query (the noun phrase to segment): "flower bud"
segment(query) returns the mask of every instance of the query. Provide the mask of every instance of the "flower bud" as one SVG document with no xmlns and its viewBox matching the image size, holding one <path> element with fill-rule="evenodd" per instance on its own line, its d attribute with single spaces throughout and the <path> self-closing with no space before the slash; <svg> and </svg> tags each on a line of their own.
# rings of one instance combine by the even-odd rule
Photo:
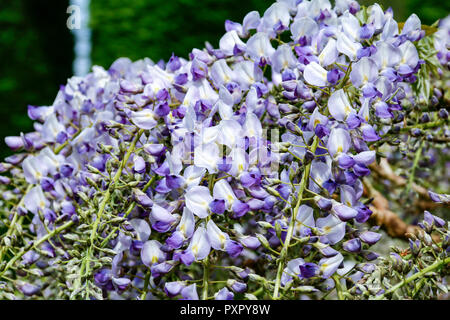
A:
<svg viewBox="0 0 450 320">
<path fill-rule="evenodd" d="M 247 290 L 247 286 L 245 283 L 237 281 L 233 279 L 229 279 L 227 282 L 227 286 L 232 290 L 235 292 L 240 293 L 242 293 L 246 291 Z"/>
<path fill-rule="evenodd" d="M 416 256 L 419 254 L 421 247 L 421 242 L 418 240 L 412 241 L 414 240 L 409 239 L 409 243 L 410 249 L 412 254 Z"/>
<path fill-rule="evenodd" d="M 361 245 L 361 241 L 357 238 L 346 241 L 346 242 L 343 243 L 343 249 L 348 252 L 356 253 L 360 251 L 362 246 Z"/>
<path fill-rule="evenodd" d="M 133 192 L 133 197 L 134 199 L 137 203 L 145 208 L 150 208 L 153 206 L 153 202 L 145 193 L 138 189 L 134 188 L 132 192 Z"/>
<path fill-rule="evenodd" d="M 258 224 L 262 227 L 267 229 L 271 229 L 273 228 L 272 224 L 269 223 L 264 221 L 258 221 L 257 224 Z"/>
<path fill-rule="evenodd" d="M 262 235 L 257 233 L 256 236 L 260 242 L 263 246 L 264 247 L 267 249 L 271 249 L 270 245 L 267 239 Z"/>
<path fill-rule="evenodd" d="M 447 110 L 442 108 L 441 110 L 440 108 L 438 115 L 439 113 L 439 117 L 443 119 L 447 119 L 449 115 L 448 111 Z"/>
</svg>

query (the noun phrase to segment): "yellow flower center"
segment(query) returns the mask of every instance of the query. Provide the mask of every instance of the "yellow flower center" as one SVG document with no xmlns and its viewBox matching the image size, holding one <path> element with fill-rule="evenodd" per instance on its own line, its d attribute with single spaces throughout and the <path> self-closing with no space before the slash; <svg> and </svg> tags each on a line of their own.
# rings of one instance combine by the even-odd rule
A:
<svg viewBox="0 0 450 320">
<path fill-rule="evenodd" d="M 346 114 L 348 114 L 352 111 L 351 110 L 350 106 L 345 106 L 344 110 Z"/>
<path fill-rule="evenodd" d="M 192 250 L 195 256 L 197 256 L 198 252 L 199 249 L 197 244 L 195 244 L 194 246 L 193 244 Z"/>
</svg>

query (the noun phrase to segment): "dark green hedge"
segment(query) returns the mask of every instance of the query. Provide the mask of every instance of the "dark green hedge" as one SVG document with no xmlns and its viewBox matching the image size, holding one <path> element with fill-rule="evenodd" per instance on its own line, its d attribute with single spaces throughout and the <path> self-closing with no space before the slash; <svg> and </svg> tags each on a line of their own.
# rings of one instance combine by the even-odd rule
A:
<svg viewBox="0 0 450 320">
<path fill-rule="evenodd" d="M 0 5 L 0 117 L 1 121 L 0 132 L 0 157 L 2 158 L 10 153 L 4 142 L 4 137 L 10 135 L 17 135 L 21 132 L 29 132 L 32 128 L 32 122 L 27 117 L 27 104 L 48 105 L 53 102 L 60 84 L 64 84 L 72 72 L 73 48 L 72 36 L 66 26 L 68 1 L 40 0 L 1 0 Z"/>
<path fill-rule="evenodd" d="M 406 0 L 406 7 L 409 12 L 413 12 L 417 14 L 420 18 L 423 24 L 432 25 L 435 21 L 446 16 L 450 14 L 450 1 L 446 0 Z"/>
<path fill-rule="evenodd" d="M 124 5 L 124 0 L 93 0 L 91 4 L 91 24 L 93 31 L 93 63 L 108 66 L 118 57 L 127 56 L 133 60 L 148 57 L 156 61 L 162 59 L 167 60 L 173 51 L 177 55 L 185 57 L 194 47 L 203 48 L 205 41 L 209 41 L 216 47 L 221 36 L 224 32 L 224 21 L 228 19 L 241 22 L 246 13 L 253 10 L 258 10 L 261 14 L 274 0 L 135 0 Z"/>
</svg>

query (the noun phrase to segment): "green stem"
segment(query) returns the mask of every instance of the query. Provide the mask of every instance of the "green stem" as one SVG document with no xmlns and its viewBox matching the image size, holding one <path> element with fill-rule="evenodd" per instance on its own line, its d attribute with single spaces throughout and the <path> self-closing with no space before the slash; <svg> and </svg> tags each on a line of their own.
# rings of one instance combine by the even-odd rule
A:
<svg viewBox="0 0 450 320">
<path fill-rule="evenodd" d="M 150 270 L 148 270 L 145 277 L 143 291 L 141 295 L 141 300 L 144 300 L 147 295 L 148 291 L 148 287 L 151 274 Z"/>
<path fill-rule="evenodd" d="M 347 71 L 344 77 L 337 87 L 337 90 L 342 89 L 344 87 L 348 80 L 350 76 L 351 68 L 352 64 L 351 62 L 347 68 Z"/>
<path fill-rule="evenodd" d="M 273 296 L 274 299 L 278 299 L 281 282 L 281 277 L 283 272 L 288 249 L 292 238 L 293 232 L 295 226 L 295 222 L 301 202 L 302 202 L 303 196 L 309 176 L 311 167 L 311 161 L 305 168 L 300 185 L 296 206 L 295 206 L 292 217 L 291 217 L 287 233 L 280 255 L 278 267 Z M 319 143 L 319 140 L 317 136 L 315 136 L 311 150 L 314 153 L 316 150 Z"/>
<path fill-rule="evenodd" d="M 391 139 L 393 136 L 396 137 L 401 133 L 409 133 L 412 129 L 416 128 L 424 130 L 429 129 L 431 129 L 443 126 L 443 125 L 447 124 L 448 120 L 439 120 L 437 121 L 431 122 L 423 124 L 419 124 L 408 126 L 401 128 L 399 132 L 397 133 L 389 132 L 382 136 L 380 140 L 368 143 L 368 146 L 376 148 L 380 146 Z"/>
<path fill-rule="evenodd" d="M 110 239 L 117 231 L 120 227 L 118 226 L 116 227 L 113 228 L 113 229 L 108 235 L 102 242 L 100 246 L 100 247 L 104 247 L 106 244 Z M 157 176 L 155 174 L 147 183 L 144 187 L 142 192 L 146 192 L 148 189 L 156 179 Z M 128 216 L 136 206 L 136 202 L 132 202 L 128 208 L 124 215 L 124 218 L 128 217 Z"/>
<path fill-rule="evenodd" d="M 15 211 L 13 218 L 5 235 L 5 237 L 8 237 L 15 233 L 16 229 L 15 226 L 17 221 L 19 217 L 18 208 L 22 206 L 25 197 L 22 197 L 22 198 L 16 207 L 17 208 Z M 3 260 L 4 255 L 6 252 L 8 248 L 5 246 L 0 249 L 0 262 L 4 261 Z M 26 194 L 30 191 L 33 186 L 31 183 L 27 188 L 24 194 Z"/>
<path fill-rule="evenodd" d="M 209 270 L 209 259 L 208 257 L 204 259 L 203 266 L 203 281 L 202 296 L 202 300 L 207 300 L 208 296 L 208 292 Z"/>
<path fill-rule="evenodd" d="M 426 281 L 426 279 L 424 278 L 422 278 L 417 285 L 417 287 L 416 285 L 412 294 L 412 298 L 414 299 L 417 294 L 421 289 L 424 285 Z"/>
<path fill-rule="evenodd" d="M 406 133 L 415 128 L 424 129 L 430 129 L 442 126 L 443 125 L 446 123 L 446 120 L 437 120 L 439 121 L 430 122 L 422 124 L 418 124 L 410 126 L 406 126 L 406 127 L 400 129 L 400 133 Z"/>
<path fill-rule="evenodd" d="M 79 274 L 79 277 L 75 280 L 81 285 L 81 279 L 90 275 L 90 263 L 94 249 L 94 243 L 97 237 L 97 230 L 103 214 L 105 210 L 106 206 L 109 201 L 111 196 L 111 192 L 114 188 L 116 184 L 120 179 L 122 172 L 126 165 L 131 155 L 134 151 L 137 143 L 144 132 L 144 130 L 140 129 L 132 141 L 130 146 L 127 151 L 117 171 L 108 187 L 108 188 L 100 205 L 98 213 L 93 225 L 90 237 L 90 245 L 86 252 L 86 254 L 83 259 Z M 89 299 L 88 293 L 85 291 L 86 299 Z M 87 283 L 86 285 L 86 291 L 89 290 Z"/>
<path fill-rule="evenodd" d="M 422 154 L 423 146 L 424 148 L 425 141 L 423 140 L 420 145 L 417 151 L 416 152 L 412 167 L 408 182 L 406 189 L 406 193 L 408 193 L 411 188 L 414 181 L 415 172 Z"/>
<path fill-rule="evenodd" d="M 111 191 L 121 176 L 124 168 L 135 148 L 137 143 L 144 131 L 143 129 L 140 129 L 133 140 L 131 144 L 120 165 L 120 166 L 108 188 L 104 197 L 100 205 L 98 214 L 94 223 L 90 238 L 91 245 L 93 245 L 97 235 L 97 229 L 105 209 L 106 205 L 109 201 L 111 195 Z"/>
<path fill-rule="evenodd" d="M 82 132 L 82 130 L 78 130 L 71 138 L 71 139 L 66 140 L 64 143 L 54 149 L 54 153 L 57 155 L 58 154 L 75 138 Z M 89 126 L 90 127 L 93 125 Z"/>
<path fill-rule="evenodd" d="M 375 300 L 382 300 L 386 296 L 393 293 L 400 288 L 418 278 L 422 277 L 429 272 L 430 272 L 442 266 L 442 265 L 449 264 L 450 262 L 450 257 L 448 257 L 443 260 L 438 260 L 434 262 L 434 263 L 411 276 L 392 287 L 383 294 L 376 297 L 375 296 Z"/>
<path fill-rule="evenodd" d="M 334 280 L 337 294 L 339 300 L 345 300 L 343 293 L 343 290 L 341 285 L 339 276 L 335 274 L 335 275 L 332 276 L 333 280 Z"/>
<path fill-rule="evenodd" d="M 38 240 L 28 249 L 20 252 L 10 260 L 0 273 L 0 277 L 3 277 L 7 270 L 9 270 L 17 260 L 21 258 L 24 254 L 34 249 L 35 249 L 44 242 L 48 240 L 55 235 L 68 228 L 74 224 L 74 222 L 73 221 L 69 221 L 67 222 L 61 226 L 55 229 L 50 233 L 47 234 Z"/>
<path fill-rule="evenodd" d="M 264 289 L 265 288 L 261 287 L 259 288 L 255 291 L 250 294 L 254 294 L 252 295 L 257 296 L 261 294 L 262 292 L 263 294 Z"/>
</svg>

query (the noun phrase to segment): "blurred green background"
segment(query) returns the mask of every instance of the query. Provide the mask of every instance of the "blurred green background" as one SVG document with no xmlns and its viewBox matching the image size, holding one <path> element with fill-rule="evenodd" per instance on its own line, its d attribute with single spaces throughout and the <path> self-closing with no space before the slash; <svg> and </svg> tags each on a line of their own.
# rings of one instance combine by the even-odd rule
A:
<svg viewBox="0 0 450 320">
<path fill-rule="evenodd" d="M 27 117 L 27 105 L 51 105 L 59 88 L 72 74 L 73 48 L 73 36 L 66 27 L 68 0 L 0 0 L 0 115 L 2 123 L 0 127 L 0 159 L 11 153 L 4 143 L 4 136 L 15 135 L 32 130 L 32 123 Z M 252 10 L 258 10 L 261 14 L 274 0 L 135 0 L 131 1 L 115 0 L 91 0 L 90 8 L 92 35 L 92 63 L 108 68 L 116 58 L 125 56 L 135 60 L 148 56 L 156 62 L 160 59 L 168 59 L 173 51 L 177 55 L 185 57 L 194 48 L 202 48 L 207 40 L 216 47 L 224 31 L 224 21 L 228 19 L 241 22 L 246 13 Z M 424 24 L 429 24 L 450 13 L 450 2 L 445 0 L 378 0 L 385 9 L 392 5 L 397 21 L 403 21 L 413 12 L 418 14 Z M 361 4 L 368 5 L 373 4 L 375 0 L 361 0 Z"/>
</svg>

